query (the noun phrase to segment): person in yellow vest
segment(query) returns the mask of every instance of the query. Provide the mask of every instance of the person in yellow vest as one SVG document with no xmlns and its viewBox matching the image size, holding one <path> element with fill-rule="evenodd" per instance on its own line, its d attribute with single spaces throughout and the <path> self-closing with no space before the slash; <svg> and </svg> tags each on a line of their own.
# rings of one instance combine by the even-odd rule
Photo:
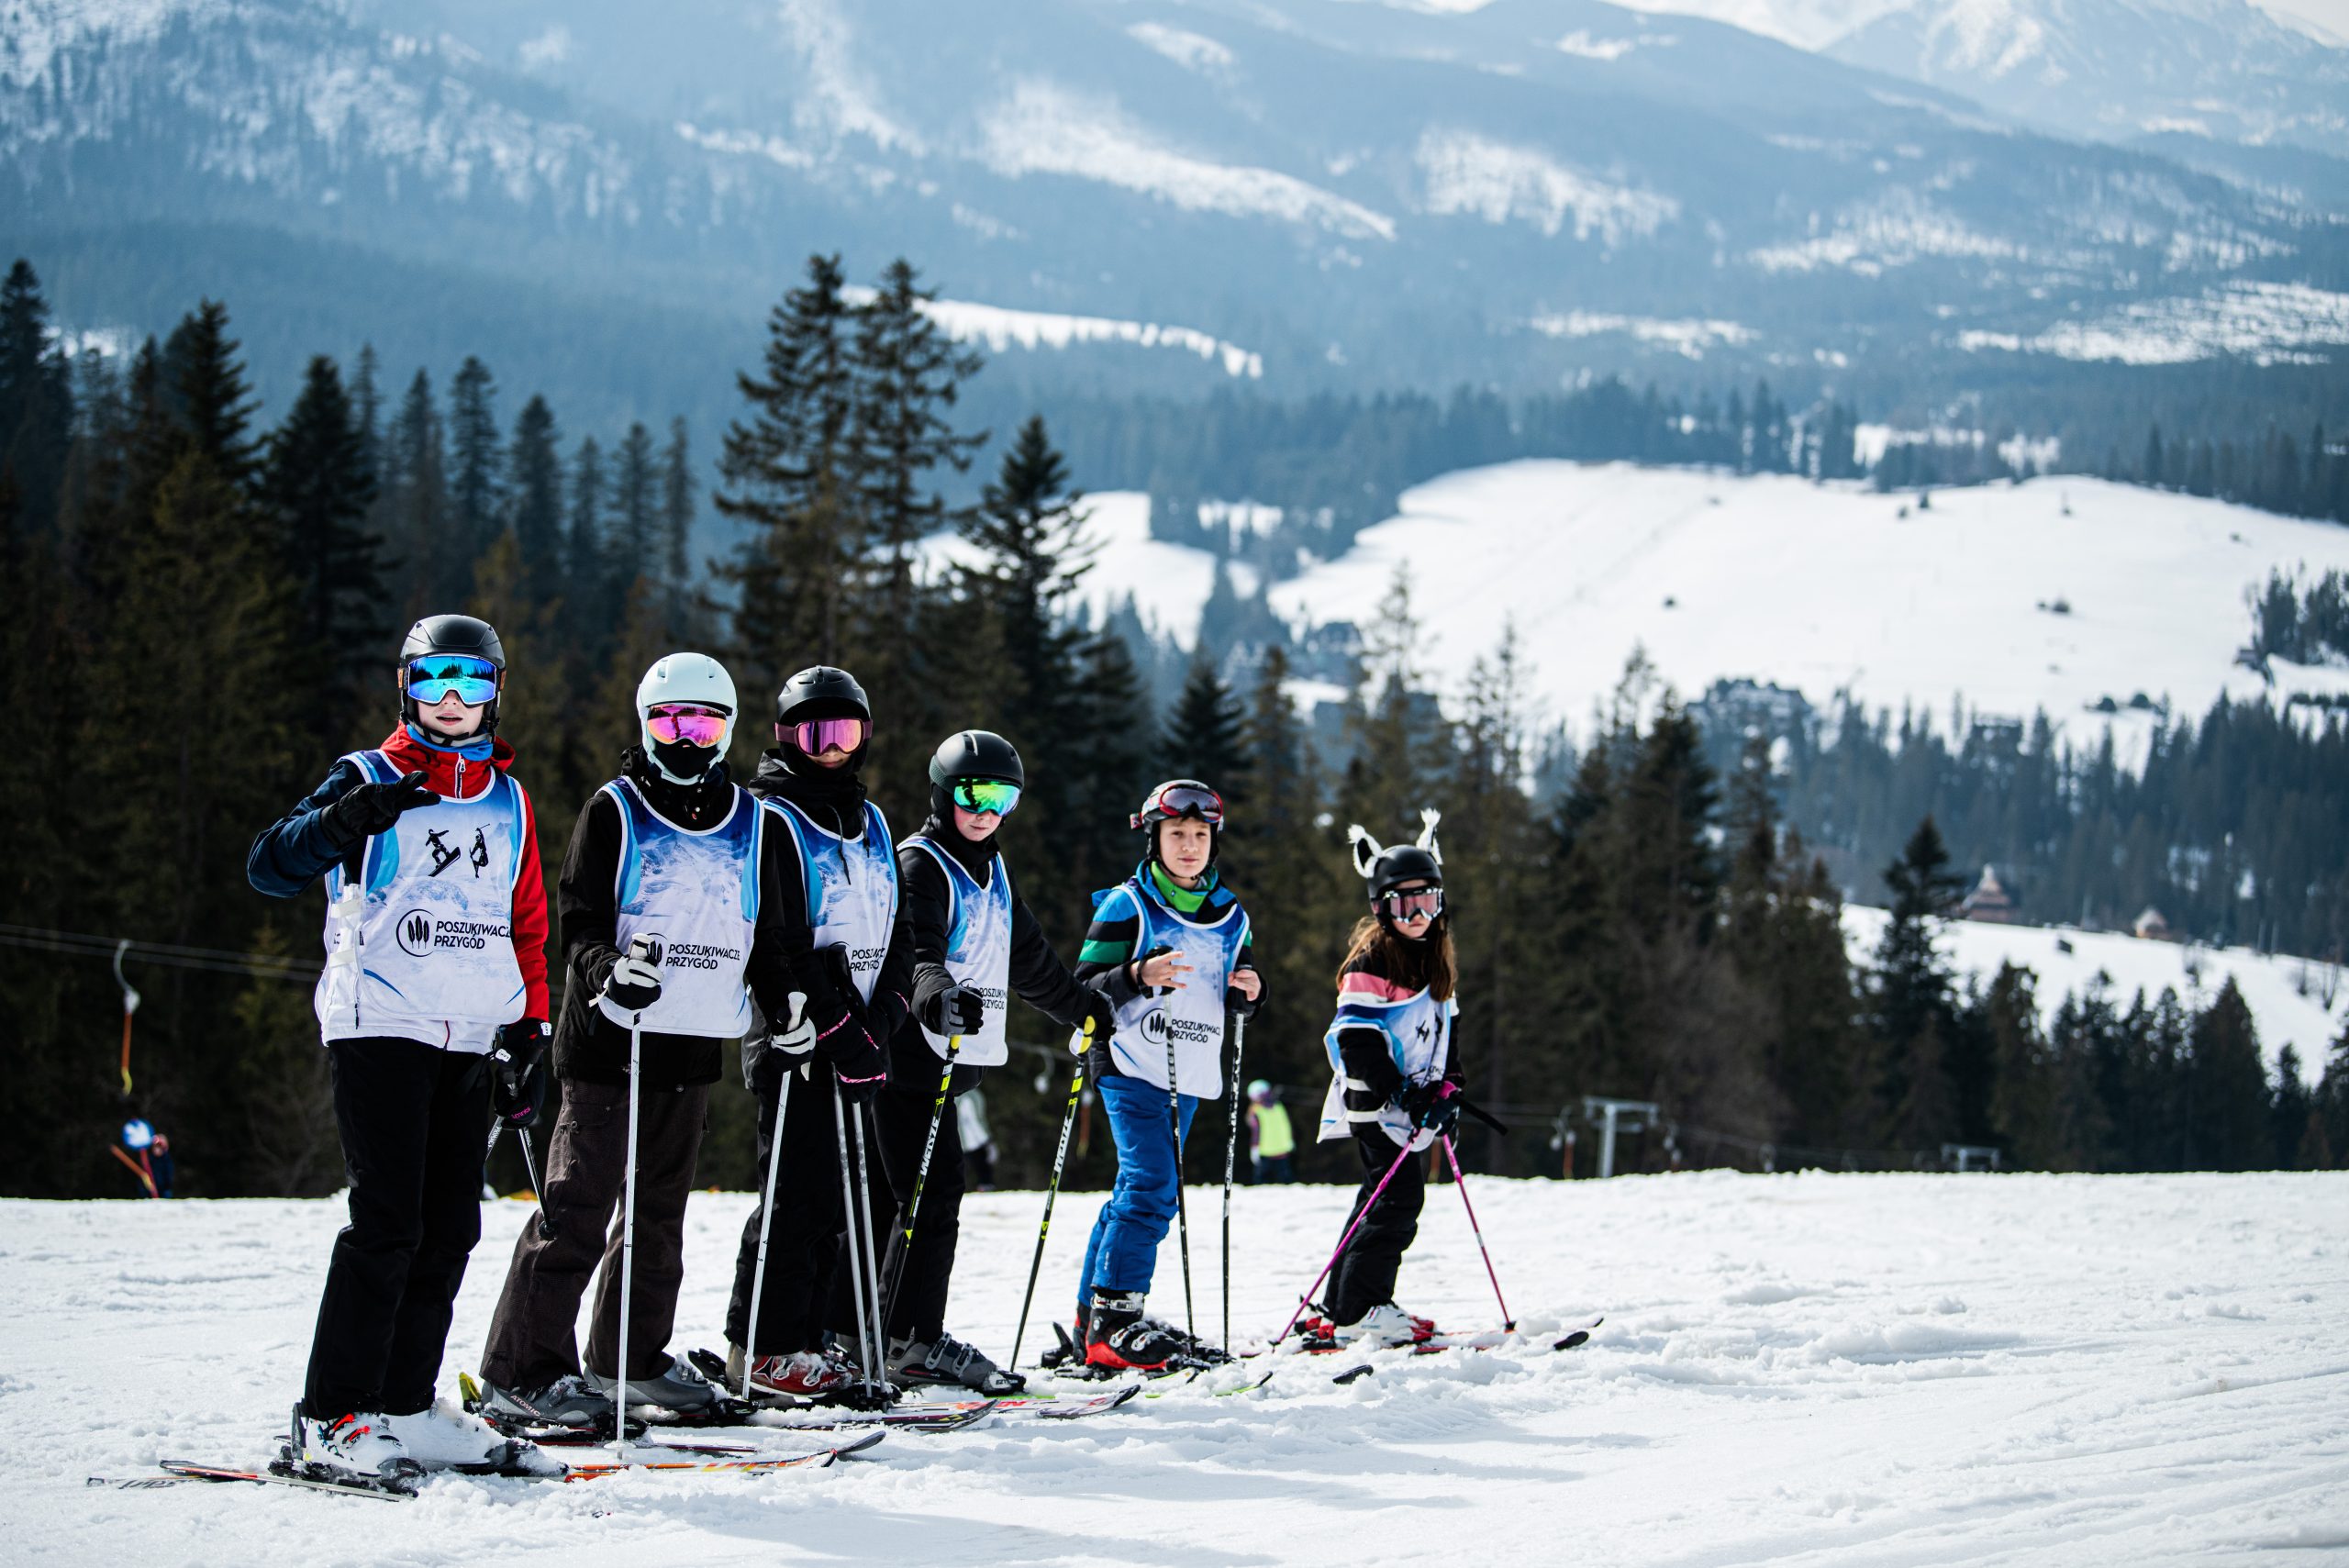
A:
<svg viewBox="0 0 2349 1568">
<path fill-rule="evenodd" d="M 1254 1184 L 1288 1184 L 1294 1180 L 1292 1162 L 1295 1140 L 1288 1114 L 1271 1084 L 1259 1078 L 1249 1084 L 1247 1119 L 1251 1146 L 1251 1166 Z"/>
</svg>

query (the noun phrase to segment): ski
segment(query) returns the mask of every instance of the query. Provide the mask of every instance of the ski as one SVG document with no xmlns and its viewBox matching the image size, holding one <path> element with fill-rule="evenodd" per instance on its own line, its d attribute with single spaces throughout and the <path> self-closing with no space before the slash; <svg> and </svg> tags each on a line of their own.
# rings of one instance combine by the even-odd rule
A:
<svg viewBox="0 0 2349 1568">
<path fill-rule="evenodd" d="M 416 1497 L 417 1474 L 374 1481 L 355 1477 L 332 1478 L 315 1473 L 306 1473 L 288 1462 L 277 1461 L 262 1470 L 206 1464 L 185 1460 L 169 1459 L 159 1462 L 157 1474 L 125 1478 L 89 1476 L 84 1485 L 128 1490 L 160 1488 L 196 1483 L 243 1483 L 282 1485 L 394 1501 Z"/>
<path fill-rule="evenodd" d="M 1432 1355 L 1454 1350 L 1482 1351 L 1503 1348 L 1507 1341 L 1505 1336 L 1485 1335 L 1441 1335 L 1408 1346 L 1378 1347 L 1385 1349 L 1407 1349 L 1412 1356 Z M 1548 1344 L 1549 1352 L 1559 1352 L 1577 1348 L 1589 1341 L 1592 1331 L 1605 1320 L 1600 1315 Z M 1332 1375 L 1331 1382 L 1344 1386 L 1375 1373 L 1375 1364 L 1364 1362 Z M 1331 1341 L 1313 1341 L 1301 1344 L 1304 1354 L 1330 1354 L 1350 1348 Z"/>
<path fill-rule="evenodd" d="M 567 1482 L 593 1480 L 636 1473 L 664 1474 L 700 1473 L 759 1473 L 806 1467 L 827 1467 L 837 1460 L 867 1451 L 885 1437 L 885 1432 L 874 1429 L 847 1443 L 799 1455 L 705 1458 L 687 1461 L 618 1461 L 570 1465 L 563 1473 L 544 1479 Z"/>
</svg>

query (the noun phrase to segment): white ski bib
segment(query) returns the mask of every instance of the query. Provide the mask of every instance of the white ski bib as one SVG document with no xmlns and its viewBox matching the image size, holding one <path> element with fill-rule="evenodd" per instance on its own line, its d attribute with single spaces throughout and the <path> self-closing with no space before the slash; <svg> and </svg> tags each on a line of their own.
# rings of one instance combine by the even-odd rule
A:
<svg viewBox="0 0 2349 1568">
<path fill-rule="evenodd" d="M 1458 1010 L 1456 998 L 1440 1003 L 1425 989 L 1383 1003 L 1360 995 L 1341 996 L 1335 1018 L 1325 1035 L 1325 1048 L 1335 1075 L 1327 1094 L 1318 1136 L 1323 1141 L 1348 1136 L 1359 1123 L 1342 1103 L 1348 1084 L 1339 1043 L 1340 1032 L 1350 1028 L 1373 1028 L 1386 1035 L 1390 1054 L 1408 1086 L 1438 1081 L 1448 1067 L 1452 1032 Z M 1363 1121 L 1375 1120 L 1397 1145 L 1424 1150 L 1433 1140 L 1433 1133 L 1417 1128 L 1399 1107 L 1391 1103 Z"/>
<path fill-rule="evenodd" d="M 771 797 L 762 801 L 763 808 L 774 812 L 792 837 L 798 852 L 807 900 L 807 917 L 817 949 L 837 944 L 844 949 L 860 998 L 869 1004 L 888 951 L 899 902 L 898 873 L 888 827 L 878 807 L 866 802 L 863 837 L 852 841 L 818 825 L 793 803 Z"/>
<path fill-rule="evenodd" d="M 640 1017 L 644 1031 L 712 1039 L 740 1038 L 752 1024 L 752 1005 L 744 977 L 759 907 L 759 849 L 765 816 L 747 792 L 735 785 L 729 814 L 711 828 L 696 831 L 671 822 L 652 808 L 632 783 L 622 778 L 603 786 L 619 806 L 623 840 L 616 871 L 617 945 L 624 952 L 640 934 L 657 941 L 662 994 Z"/>
<path fill-rule="evenodd" d="M 1193 970 L 1183 987 L 1162 995 L 1141 995 L 1118 1008 L 1110 1051 L 1120 1073 L 1167 1089 L 1171 1041 L 1177 1092 L 1208 1100 L 1221 1096 L 1221 1059 L 1226 1032 L 1224 995 L 1249 934 L 1249 918 L 1235 901 L 1220 920 L 1204 925 L 1185 920 L 1138 879 L 1132 879 L 1102 895 L 1101 905 L 1122 894 L 1137 909 L 1136 958 L 1162 947 L 1171 949 Z"/>
<path fill-rule="evenodd" d="M 974 1066 L 997 1066 L 1008 1061 L 1007 1029 L 1013 898 L 1008 869 L 998 854 L 990 862 L 988 884 L 982 886 L 950 855 L 917 834 L 898 847 L 918 849 L 936 861 L 947 877 L 951 898 L 949 939 L 944 966 L 957 984 L 979 994 L 985 1009 L 979 1029 L 963 1035 L 954 1061 Z M 948 1057 L 950 1040 L 923 1026 L 921 1031 L 941 1060 Z"/>
<path fill-rule="evenodd" d="M 393 1035 L 472 1053 L 486 1052 L 494 1029 L 520 1017 L 526 993 L 512 939 L 513 894 L 529 822 L 520 789 L 484 758 L 479 766 L 493 773 L 489 787 L 469 800 L 447 796 L 404 813 L 391 829 L 368 839 L 354 882 L 338 862 L 325 874 L 329 906 L 324 938 L 328 960 L 313 996 L 323 1040 Z M 403 773 L 378 751 L 350 754 L 369 783 L 395 783 Z"/>
</svg>

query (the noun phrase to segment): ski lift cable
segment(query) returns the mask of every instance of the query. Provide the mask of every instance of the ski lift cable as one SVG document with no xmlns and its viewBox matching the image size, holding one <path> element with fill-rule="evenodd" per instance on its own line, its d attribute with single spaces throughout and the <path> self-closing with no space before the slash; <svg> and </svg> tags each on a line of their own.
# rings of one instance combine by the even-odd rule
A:
<svg viewBox="0 0 2349 1568">
<path fill-rule="evenodd" d="M 147 942 L 0 922 L 0 945 L 109 958 L 125 993 L 126 1014 L 137 1009 L 137 991 L 125 980 L 120 963 L 126 956 L 141 962 L 210 973 L 239 973 L 309 984 L 315 982 L 318 962 L 315 960 Z"/>
</svg>

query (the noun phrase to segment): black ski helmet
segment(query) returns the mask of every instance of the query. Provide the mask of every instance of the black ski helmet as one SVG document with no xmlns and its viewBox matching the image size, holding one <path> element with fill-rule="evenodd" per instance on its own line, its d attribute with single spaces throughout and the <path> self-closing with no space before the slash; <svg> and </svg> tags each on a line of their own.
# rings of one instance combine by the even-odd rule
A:
<svg viewBox="0 0 2349 1568">
<path fill-rule="evenodd" d="M 1369 895 L 1374 905 L 1386 895 L 1404 884 L 1418 881 L 1441 888 L 1443 882 L 1440 862 L 1430 850 L 1406 844 L 1387 849 L 1376 858 L 1369 873 Z"/>
<path fill-rule="evenodd" d="M 416 661 L 437 654 L 464 655 L 486 660 L 499 671 L 500 695 L 507 662 L 496 630 L 486 621 L 459 613 L 426 616 L 413 624 L 403 642 L 398 669 L 402 720 L 413 724 L 419 722 L 417 708 L 406 691 L 406 671 Z M 494 736 L 499 715 L 500 698 L 494 697 L 485 708 L 479 734 L 484 738 Z"/>
<path fill-rule="evenodd" d="M 953 822 L 952 785 L 960 779 L 999 780 L 1025 787 L 1024 769 L 1016 749 L 1002 736 L 985 730 L 964 730 L 949 737 L 939 745 L 929 763 L 930 804 L 932 816 L 942 824 Z"/>
<path fill-rule="evenodd" d="M 1187 817 L 1204 822 L 1211 831 L 1208 864 L 1212 865 L 1219 851 L 1225 807 L 1219 793 L 1200 781 L 1186 778 L 1167 780 L 1152 789 L 1140 809 L 1130 817 L 1130 825 L 1148 834 L 1149 858 L 1157 862 L 1160 840 L 1156 826 L 1162 822 Z"/>
<path fill-rule="evenodd" d="M 944 790 L 957 781 L 968 779 L 996 780 L 1025 787 L 1024 767 L 1015 748 L 1001 736 L 989 731 L 972 729 L 958 732 L 939 744 L 929 764 L 929 776 L 935 789 Z"/>
<path fill-rule="evenodd" d="M 874 718 L 866 692 L 851 673 L 836 667 L 819 665 L 804 669 L 786 679 L 776 697 L 776 723 L 780 726 L 796 722 L 798 718 L 862 717 L 869 726 Z"/>
</svg>

